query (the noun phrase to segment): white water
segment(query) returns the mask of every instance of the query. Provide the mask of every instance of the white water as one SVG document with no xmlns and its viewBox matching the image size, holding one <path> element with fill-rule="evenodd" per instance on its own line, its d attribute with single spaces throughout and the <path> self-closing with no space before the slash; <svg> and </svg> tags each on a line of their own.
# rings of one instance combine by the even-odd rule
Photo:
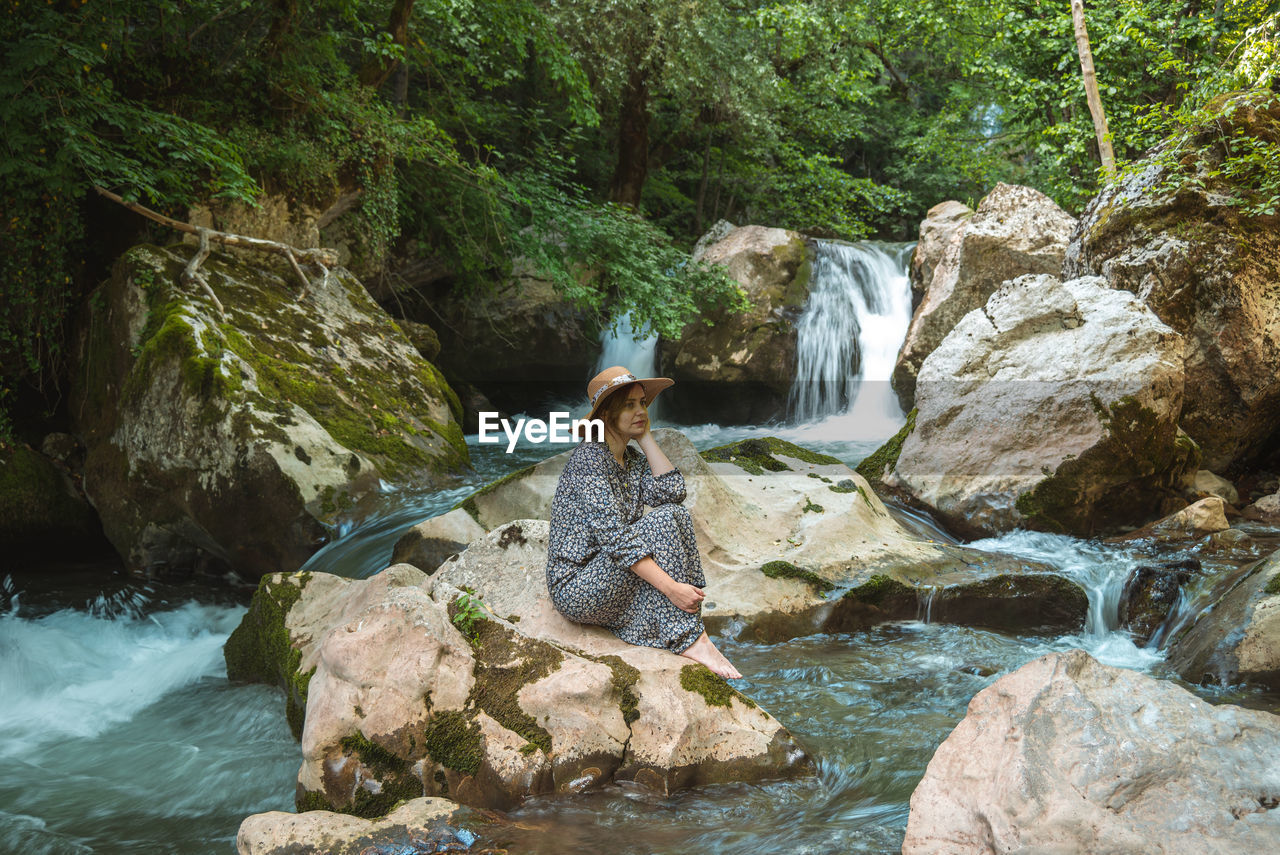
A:
<svg viewBox="0 0 1280 855">
<path fill-rule="evenodd" d="M 849 244 L 818 240 L 809 296 L 797 327 L 797 368 L 789 402 L 789 417 L 794 424 L 803 425 L 807 436 L 843 440 L 886 439 L 899 429 L 905 419 L 889 383 L 895 360 L 911 319 L 911 293 L 906 268 L 910 245 Z"/>
</svg>

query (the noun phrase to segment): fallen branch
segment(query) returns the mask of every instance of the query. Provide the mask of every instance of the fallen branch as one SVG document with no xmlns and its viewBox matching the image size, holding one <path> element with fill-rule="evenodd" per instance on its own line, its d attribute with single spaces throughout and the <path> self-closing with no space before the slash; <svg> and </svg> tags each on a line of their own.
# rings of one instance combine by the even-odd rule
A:
<svg viewBox="0 0 1280 855">
<path fill-rule="evenodd" d="M 200 283 L 211 296 L 213 291 L 199 272 L 199 268 L 209 253 L 209 242 L 213 241 L 224 245 L 281 255 L 288 259 L 302 283 L 304 296 L 310 284 L 299 263 L 313 263 L 320 267 L 325 277 L 329 274 L 329 267 L 337 265 L 338 257 L 336 250 L 325 248 L 299 249 L 280 242 L 234 234 L 196 226 L 173 219 L 134 202 L 127 201 L 118 195 L 101 187 L 95 186 L 95 190 L 101 195 L 149 219 L 173 229 L 198 236 L 201 242 L 199 249 L 184 272 L 184 278 Z M 221 312 L 221 306 L 215 295 L 214 300 Z"/>
</svg>

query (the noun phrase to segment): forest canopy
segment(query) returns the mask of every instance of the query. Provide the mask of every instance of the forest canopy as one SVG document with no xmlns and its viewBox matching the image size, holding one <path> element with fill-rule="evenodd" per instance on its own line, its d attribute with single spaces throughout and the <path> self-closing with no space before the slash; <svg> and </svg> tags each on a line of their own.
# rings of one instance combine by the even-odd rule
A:
<svg viewBox="0 0 1280 855">
<path fill-rule="evenodd" d="M 252 203 L 270 193 L 324 213 L 357 199 L 348 218 L 361 237 L 365 269 L 389 275 L 391 258 L 424 258 L 446 270 L 456 287 L 479 287 L 507 278 L 518 259 L 531 264 L 569 296 L 607 319 L 629 308 L 659 332 L 671 333 L 708 305 L 742 299 L 726 277 L 686 264 L 688 246 L 718 218 L 790 228 L 823 237 L 909 239 L 928 207 L 948 198 L 974 203 L 998 180 L 1032 185 L 1077 211 L 1102 181 L 1068 2 L 919 0 L 733 2 L 693 0 L 11 0 L 2 33 L 0 185 L 7 202 L 0 267 L 0 411 L 19 386 L 55 400 L 65 361 L 67 315 L 106 271 L 114 245 L 96 184 L 183 220 L 190 205 L 212 201 Z M 1229 90 L 1276 86 L 1276 0 L 1115 0 L 1086 6 L 1093 56 L 1118 160 L 1130 163 Z M 1265 169 L 1276 146 L 1242 154 Z M 1274 214 L 1279 188 L 1257 210 Z"/>
</svg>

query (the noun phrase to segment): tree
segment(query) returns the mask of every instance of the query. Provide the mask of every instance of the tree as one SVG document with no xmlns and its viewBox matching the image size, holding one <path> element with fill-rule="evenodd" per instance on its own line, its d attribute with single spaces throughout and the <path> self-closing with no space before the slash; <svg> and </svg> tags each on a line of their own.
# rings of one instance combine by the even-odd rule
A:
<svg viewBox="0 0 1280 855">
<path fill-rule="evenodd" d="M 1075 37 L 1088 103 L 1096 133 L 1099 155 L 1105 175 L 1112 175 L 1115 170 L 1115 160 L 1106 118 L 1098 88 L 1086 25 L 1082 0 L 1071 0 L 1071 5 Z"/>
</svg>

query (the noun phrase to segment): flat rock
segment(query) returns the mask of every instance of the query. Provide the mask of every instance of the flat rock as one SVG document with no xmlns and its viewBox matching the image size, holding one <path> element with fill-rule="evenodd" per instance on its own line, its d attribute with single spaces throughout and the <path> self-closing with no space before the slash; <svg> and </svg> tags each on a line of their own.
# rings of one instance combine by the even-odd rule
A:
<svg viewBox="0 0 1280 855">
<path fill-rule="evenodd" d="M 383 818 L 373 820 L 321 810 L 309 811 L 298 814 L 276 811 L 253 815 L 242 821 L 236 839 L 237 855 L 368 855 L 372 853 L 403 853 L 407 855 L 451 851 L 465 851 L 477 838 L 464 824 L 478 825 L 468 811 L 445 799 L 424 797 L 405 802 Z"/>
<path fill-rule="evenodd" d="M 684 435 L 667 428 L 653 433 L 666 455 L 682 472 L 709 593 L 703 616 L 710 630 L 771 642 L 819 631 L 845 631 L 889 620 L 925 617 L 927 600 L 931 619 L 1006 629 L 1070 629 L 1080 625 L 1088 608 L 1083 589 L 1040 564 L 919 538 L 900 526 L 863 477 L 838 460 L 774 438 L 752 439 L 699 453 Z M 487 487 L 460 505 L 490 529 L 518 519 L 547 520 L 557 478 L 570 451 Z M 522 530 L 545 551 L 543 527 L 521 523 Z M 545 594 L 545 579 L 534 573 L 528 583 Z"/>
<path fill-rule="evenodd" d="M 1272 851 L 1280 833 L 1280 717 L 1229 705 L 1211 706 L 1180 687 L 1133 671 L 1100 665 L 1082 650 L 1046 655 L 1001 678 L 974 697 L 964 718 L 937 750 L 912 797 L 903 855 L 955 853 L 1143 852 L 1167 855 L 1221 855 Z"/>
</svg>

